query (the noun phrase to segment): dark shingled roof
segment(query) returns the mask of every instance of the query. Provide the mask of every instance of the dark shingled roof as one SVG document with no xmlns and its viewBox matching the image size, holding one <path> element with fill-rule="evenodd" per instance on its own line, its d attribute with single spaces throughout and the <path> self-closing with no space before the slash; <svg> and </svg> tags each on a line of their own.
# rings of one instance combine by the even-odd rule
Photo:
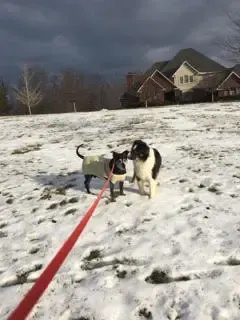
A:
<svg viewBox="0 0 240 320">
<path fill-rule="evenodd" d="M 232 71 L 233 71 L 239 75 L 240 77 L 240 64 L 236 64 L 232 69 Z"/>
<path fill-rule="evenodd" d="M 168 61 L 160 61 L 162 62 L 157 62 L 152 65 L 145 73 L 145 79 L 150 76 L 151 76 L 152 73 L 156 70 L 157 70 L 161 72 L 164 67 L 170 62 Z"/>
<path fill-rule="evenodd" d="M 189 63 L 200 72 L 216 72 L 225 70 L 225 67 L 214 61 L 203 54 L 191 48 L 185 48 L 187 49 L 180 50 L 175 56 L 162 70 L 163 73 L 168 76 L 172 76 L 184 61 L 190 62 Z"/>
<path fill-rule="evenodd" d="M 204 79 L 194 88 L 205 88 L 214 89 L 218 87 L 232 72 L 235 72 L 240 78 L 240 65 L 237 65 L 231 68 L 227 68 L 223 71 L 217 73 L 211 74 L 206 77 L 205 75 Z"/>
<path fill-rule="evenodd" d="M 214 89 L 218 87 L 225 79 L 231 72 L 228 68 L 227 70 L 220 72 L 212 74 L 208 74 L 210 75 L 204 77 L 202 81 L 200 81 L 198 85 L 194 88 L 203 89 Z"/>
</svg>

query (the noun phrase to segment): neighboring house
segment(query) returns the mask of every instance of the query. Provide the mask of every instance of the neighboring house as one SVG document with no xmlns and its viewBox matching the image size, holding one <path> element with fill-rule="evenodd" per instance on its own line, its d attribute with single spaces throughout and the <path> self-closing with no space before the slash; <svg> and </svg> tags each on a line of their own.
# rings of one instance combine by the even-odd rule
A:
<svg viewBox="0 0 240 320">
<path fill-rule="evenodd" d="M 154 63 L 144 74 L 128 73 L 126 77 L 126 90 L 120 99 L 122 107 L 127 107 L 143 105 L 147 103 L 150 105 L 160 105 L 170 103 L 212 101 L 219 100 L 220 98 L 240 95 L 240 64 L 232 68 L 227 68 L 223 66 L 199 52 L 189 47 L 178 52 L 172 60 Z"/>
</svg>

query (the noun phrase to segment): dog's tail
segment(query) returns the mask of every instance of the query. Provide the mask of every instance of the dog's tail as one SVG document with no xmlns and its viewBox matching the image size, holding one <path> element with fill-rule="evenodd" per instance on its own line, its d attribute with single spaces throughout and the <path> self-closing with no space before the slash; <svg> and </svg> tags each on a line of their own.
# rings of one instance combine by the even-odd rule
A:
<svg viewBox="0 0 240 320">
<path fill-rule="evenodd" d="M 84 156 L 79 153 L 79 148 L 83 146 L 84 145 L 79 145 L 76 149 L 76 153 L 78 157 L 81 157 L 79 158 L 84 159 Z"/>
</svg>

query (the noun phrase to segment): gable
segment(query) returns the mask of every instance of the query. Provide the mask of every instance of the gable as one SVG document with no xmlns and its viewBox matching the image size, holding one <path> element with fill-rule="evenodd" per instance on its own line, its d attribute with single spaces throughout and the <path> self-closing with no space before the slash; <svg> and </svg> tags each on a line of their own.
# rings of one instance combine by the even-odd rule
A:
<svg viewBox="0 0 240 320">
<path fill-rule="evenodd" d="M 231 88 L 240 88 L 240 76 L 238 76 L 235 72 L 231 72 L 220 84 L 217 89 L 220 90 L 227 90 Z"/>
<path fill-rule="evenodd" d="M 190 75 L 194 75 L 198 73 L 196 69 L 189 64 L 189 63 L 185 61 L 185 62 L 181 64 L 181 65 L 176 71 L 173 75 L 173 77 L 178 76 Z"/>
<path fill-rule="evenodd" d="M 167 91 L 171 91 L 175 87 L 174 83 L 172 83 L 170 79 L 169 79 L 163 74 L 158 70 L 156 69 L 147 79 L 146 78 L 140 87 L 139 86 L 138 92 L 140 92 L 145 84 L 150 79 L 157 83 L 160 87 Z"/>
<path fill-rule="evenodd" d="M 165 88 L 156 80 L 158 79 L 154 79 L 150 77 L 143 83 L 143 85 L 139 88 L 138 92 L 141 93 L 145 91 L 150 89 L 151 88 L 155 90 L 162 90 L 160 91 L 164 90 L 165 92 Z"/>
<path fill-rule="evenodd" d="M 153 79 L 159 83 L 166 91 L 169 91 L 175 88 L 175 85 L 168 79 L 162 74 L 160 72 L 156 71 L 152 76 L 152 80 Z"/>
</svg>

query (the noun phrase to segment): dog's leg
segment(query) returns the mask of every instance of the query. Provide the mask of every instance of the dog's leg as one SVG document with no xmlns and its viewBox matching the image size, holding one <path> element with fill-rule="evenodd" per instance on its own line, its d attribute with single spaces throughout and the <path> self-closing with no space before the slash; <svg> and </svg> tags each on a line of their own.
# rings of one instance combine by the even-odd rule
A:
<svg viewBox="0 0 240 320">
<path fill-rule="evenodd" d="M 151 200 L 155 195 L 156 193 L 156 180 L 152 179 L 149 181 L 150 192 L 149 196 Z"/>
<path fill-rule="evenodd" d="M 120 183 L 119 181 L 120 194 L 121 196 L 125 196 L 123 188 L 124 187 L 124 183 L 122 180 Z"/>
<path fill-rule="evenodd" d="M 134 183 L 136 179 L 136 175 L 134 171 L 133 176 L 131 182 L 132 183 Z"/>
<path fill-rule="evenodd" d="M 140 179 L 137 178 L 138 187 L 140 195 L 145 195 L 146 193 L 144 189 L 144 181 Z"/>
<path fill-rule="evenodd" d="M 90 183 L 92 179 L 92 176 L 90 175 L 85 175 L 85 179 L 84 184 L 88 194 L 92 193 L 90 191 Z"/>
<path fill-rule="evenodd" d="M 114 185 L 110 180 L 110 192 L 111 202 L 115 202 L 116 200 L 116 198 L 114 194 Z"/>
</svg>

